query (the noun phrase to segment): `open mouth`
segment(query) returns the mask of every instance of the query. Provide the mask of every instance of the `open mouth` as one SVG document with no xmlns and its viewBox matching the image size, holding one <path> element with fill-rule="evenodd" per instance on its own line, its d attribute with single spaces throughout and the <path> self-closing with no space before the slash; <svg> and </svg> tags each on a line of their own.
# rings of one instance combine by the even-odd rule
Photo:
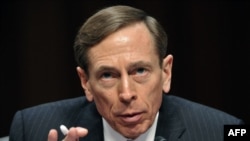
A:
<svg viewBox="0 0 250 141">
<path fill-rule="evenodd" d="M 129 124 L 135 124 L 139 122 L 142 116 L 142 113 L 136 113 L 132 114 L 125 114 L 120 116 L 120 118 L 124 123 Z"/>
</svg>

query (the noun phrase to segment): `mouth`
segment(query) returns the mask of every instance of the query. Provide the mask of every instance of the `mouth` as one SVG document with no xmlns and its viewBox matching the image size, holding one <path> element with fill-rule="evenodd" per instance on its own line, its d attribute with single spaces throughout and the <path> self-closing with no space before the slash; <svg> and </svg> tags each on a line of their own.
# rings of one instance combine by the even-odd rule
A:
<svg viewBox="0 0 250 141">
<path fill-rule="evenodd" d="M 119 117 L 123 123 L 125 123 L 127 125 L 133 125 L 139 123 L 141 118 L 142 118 L 142 113 L 134 113 L 130 114 L 123 114 L 119 116 Z"/>
</svg>

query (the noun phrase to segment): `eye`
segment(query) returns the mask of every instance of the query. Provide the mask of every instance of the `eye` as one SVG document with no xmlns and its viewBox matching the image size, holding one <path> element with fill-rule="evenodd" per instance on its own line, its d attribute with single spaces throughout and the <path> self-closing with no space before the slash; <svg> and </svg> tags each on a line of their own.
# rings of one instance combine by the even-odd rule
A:
<svg viewBox="0 0 250 141">
<path fill-rule="evenodd" d="M 150 76 L 150 72 L 147 68 L 141 67 L 137 68 L 132 72 L 132 74 L 135 81 L 136 79 L 136 81 L 141 83 L 142 82 L 146 82 L 144 81 L 148 80 L 149 76 Z"/>
<path fill-rule="evenodd" d="M 136 70 L 136 74 L 141 75 L 145 73 L 146 73 L 146 69 L 144 68 L 139 68 Z"/>
<path fill-rule="evenodd" d="M 113 73 L 108 72 L 104 72 L 103 74 L 102 72 L 101 79 L 111 79 L 113 77 L 112 74 Z"/>
<path fill-rule="evenodd" d="M 138 77 L 145 76 L 148 74 L 148 70 L 147 69 L 143 67 L 138 67 L 140 68 L 136 68 L 132 73 L 133 75 Z"/>
</svg>

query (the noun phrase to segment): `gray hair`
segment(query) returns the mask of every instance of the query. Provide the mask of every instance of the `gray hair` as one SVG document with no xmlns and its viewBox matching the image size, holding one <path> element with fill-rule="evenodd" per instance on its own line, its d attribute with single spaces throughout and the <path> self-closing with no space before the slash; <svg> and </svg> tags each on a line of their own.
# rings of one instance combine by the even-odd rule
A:
<svg viewBox="0 0 250 141">
<path fill-rule="evenodd" d="M 128 6 L 117 5 L 119 6 L 113 6 L 105 8 L 99 11 L 88 19 L 82 26 L 79 31 L 75 39 L 74 48 L 75 57 L 77 64 L 89 74 L 88 69 L 89 65 L 89 61 L 88 50 L 92 47 L 99 43 L 103 40 L 109 35 L 113 33 L 122 28 L 138 22 L 143 22 L 149 30 L 153 38 L 160 61 L 159 61 L 161 65 L 163 59 L 166 55 L 167 49 L 167 36 L 162 26 L 158 23 L 156 19 L 148 15 L 143 11 L 139 9 Z"/>
</svg>

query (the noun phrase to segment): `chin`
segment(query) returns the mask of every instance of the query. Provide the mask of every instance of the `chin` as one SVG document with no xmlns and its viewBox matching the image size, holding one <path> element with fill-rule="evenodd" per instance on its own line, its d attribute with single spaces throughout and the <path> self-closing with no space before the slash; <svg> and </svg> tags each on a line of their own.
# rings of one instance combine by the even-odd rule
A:
<svg viewBox="0 0 250 141">
<path fill-rule="evenodd" d="M 138 125 L 132 128 L 130 126 L 129 128 L 127 127 L 124 127 L 127 129 L 122 130 L 121 133 L 124 137 L 132 139 L 135 139 L 139 136 L 145 132 L 146 132 L 149 127 L 147 128 L 144 124 L 143 128 L 142 125 Z"/>
</svg>

